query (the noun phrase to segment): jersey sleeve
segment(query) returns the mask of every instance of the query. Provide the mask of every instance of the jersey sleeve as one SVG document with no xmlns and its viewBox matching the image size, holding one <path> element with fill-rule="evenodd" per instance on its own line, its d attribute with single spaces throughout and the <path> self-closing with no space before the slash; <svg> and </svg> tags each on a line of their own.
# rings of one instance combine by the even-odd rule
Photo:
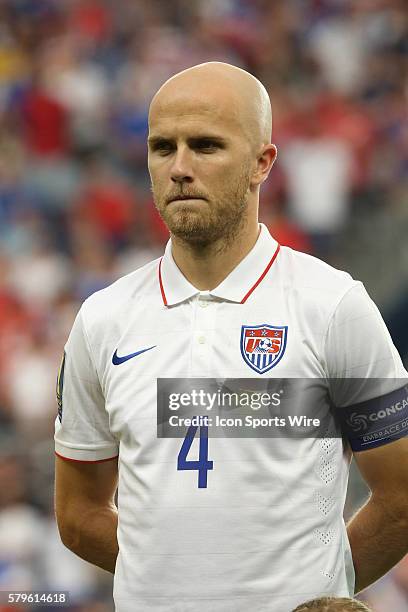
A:
<svg viewBox="0 0 408 612">
<path fill-rule="evenodd" d="M 105 408 L 105 402 L 84 323 L 83 305 L 78 313 L 65 346 L 64 355 L 58 375 L 57 386 L 58 415 L 55 421 L 55 453 L 65 459 L 91 462 L 107 460 L 118 455 L 118 443 L 110 431 L 108 414 Z"/>
<path fill-rule="evenodd" d="M 388 394 L 405 385 L 408 375 L 378 309 L 367 293 L 362 283 L 356 281 L 338 303 L 330 319 L 326 336 L 324 349 L 326 370 L 330 383 L 332 400 L 337 407 L 349 406 Z"/>
</svg>

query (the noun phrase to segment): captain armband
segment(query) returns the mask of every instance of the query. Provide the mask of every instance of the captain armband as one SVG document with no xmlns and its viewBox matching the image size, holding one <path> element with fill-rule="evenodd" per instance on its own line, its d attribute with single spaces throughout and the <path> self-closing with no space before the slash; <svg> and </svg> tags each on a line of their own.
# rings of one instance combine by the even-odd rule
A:
<svg viewBox="0 0 408 612">
<path fill-rule="evenodd" d="M 406 436 L 408 432 L 408 384 L 401 388 L 386 395 L 340 409 L 339 414 L 342 424 L 343 433 L 347 438 L 353 451 L 361 451 L 381 446 Z"/>
</svg>

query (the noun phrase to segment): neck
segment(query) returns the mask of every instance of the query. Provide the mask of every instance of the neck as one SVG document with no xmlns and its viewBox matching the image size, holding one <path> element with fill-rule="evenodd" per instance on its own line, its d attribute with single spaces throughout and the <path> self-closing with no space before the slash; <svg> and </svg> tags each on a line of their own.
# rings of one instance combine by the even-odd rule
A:
<svg viewBox="0 0 408 612">
<path fill-rule="evenodd" d="M 172 254 L 175 262 L 180 270 L 191 284 L 201 291 L 211 290 L 218 286 L 246 256 L 251 250 L 255 244 L 259 235 L 260 229 L 257 218 L 255 218 L 244 225 L 233 241 L 227 244 L 222 239 L 207 245 L 194 245 L 172 235 Z"/>
</svg>

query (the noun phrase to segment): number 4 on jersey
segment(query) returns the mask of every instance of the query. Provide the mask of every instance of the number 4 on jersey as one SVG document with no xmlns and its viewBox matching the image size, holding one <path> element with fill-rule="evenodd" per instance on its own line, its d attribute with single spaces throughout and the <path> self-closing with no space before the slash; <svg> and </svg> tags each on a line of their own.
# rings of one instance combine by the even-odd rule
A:
<svg viewBox="0 0 408 612">
<path fill-rule="evenodd" d="M 190 426 L 182 445 L 178 456 L 177 467 L 178 470 L 198 470 L 198 488 L 207 488 L 207 476 L 208 470 L 213 470 L 213 461 L 208 461 L 208 427 L 204 426 L 200 427 L 199 450 L 199 460 L 187 460 L 187 455 L 189 452 L 197 430 L 198 426 Z"/>
</svg>

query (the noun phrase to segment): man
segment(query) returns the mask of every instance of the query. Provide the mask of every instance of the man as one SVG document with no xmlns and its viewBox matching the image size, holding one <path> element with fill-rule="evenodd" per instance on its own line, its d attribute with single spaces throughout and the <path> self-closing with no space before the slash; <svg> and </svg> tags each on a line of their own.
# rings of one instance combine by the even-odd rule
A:
<svg viewBox="0 0 408 612">
<path fill-rule="evenodd" d="M 149 116 L 148 161 L 155 203 L 171 234 L 164 256 L 87 299 L 78 314 L 66 346 L 58 384 L 60 414 L 56 421 L 56 515 L 62 540 L 74 553 L 115 574 L 114 597 L 118 612 L 149 611 L 217 612 L 258 610 L 283 612 L 319 594 L 346 596 L 359 591 L 388 571 L 406 553 L 407 495 L 407 443 L 399 435 L 378 441 L 370 450 L 355 452 L 355 459 L 373 494 L 348 527 L 351 552 L 342 517 L 350 455 L 340 439 L 212 438 L 203 426 L 197 438 L 187 432 L 185 439 L 157 438 L 157 379 L 205 378 L 306 379 L 387 378 L 391 383 L 372 387 L 339 404 L 345 407 L 393 392 L 402 408 L 405 392 L 397 378 L 407 376 L 378 312 L 359 282 L 316 259 L 280 246 L 258 222 L 259 191 L 276 157 L 276 148 L 271 142 L 271 110 L 268 95 L 259 81 L 243 70 L 213 61 L 182 71 L 164 84 L 152 100 Z M 113 502 L 118 481 L 118 509 Z"/>
</svg>

